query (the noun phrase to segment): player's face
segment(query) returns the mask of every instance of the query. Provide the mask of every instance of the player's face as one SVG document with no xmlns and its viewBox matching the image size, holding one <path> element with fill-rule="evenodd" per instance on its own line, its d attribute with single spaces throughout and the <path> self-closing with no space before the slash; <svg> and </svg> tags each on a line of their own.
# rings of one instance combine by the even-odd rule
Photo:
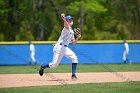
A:
<svg viewBox="0 0 140 93">
<path fill-rule="evenodd" d="M 73 24 L 73 19 L 70 19 L 68 22 L 71 27 Z"/>
</svg>

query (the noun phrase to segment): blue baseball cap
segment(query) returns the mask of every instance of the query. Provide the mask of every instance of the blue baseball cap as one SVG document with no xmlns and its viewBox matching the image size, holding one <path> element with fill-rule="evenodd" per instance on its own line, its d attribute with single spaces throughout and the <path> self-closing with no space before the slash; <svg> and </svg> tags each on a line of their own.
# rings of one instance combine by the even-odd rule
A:
<svg viewBox="0 0 140 93">
<path fill-rule="evenodd" d="M 72 19 L 74 18 L 72 17 L 69 15 L 65 17 L 67 22 L 69 20 Z"/>
</svg>

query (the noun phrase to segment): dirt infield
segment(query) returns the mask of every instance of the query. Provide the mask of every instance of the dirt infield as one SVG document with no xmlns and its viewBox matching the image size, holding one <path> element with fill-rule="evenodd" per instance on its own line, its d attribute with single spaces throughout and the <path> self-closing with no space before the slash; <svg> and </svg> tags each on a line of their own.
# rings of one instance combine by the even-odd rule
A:
<svg viewBox="0 0 140 93">
<path fill-rule="evenodd" d="M 59 85 L 70 84 L 87 83 L 93 83 L 110 82 L 123 82 L 136 81 L 140 81 L 140 72 L 101 72 L 97 73 L 77 73 L 78 80 L 75 81 L 71 80 L 71 73 L 50 73 L 43 75 L 45 76 L 40 76 L 37 74 L 0 74 L 0 88 L 18 87 L 29 86 L 35 86 L 52 85 Z"/>
</svg>

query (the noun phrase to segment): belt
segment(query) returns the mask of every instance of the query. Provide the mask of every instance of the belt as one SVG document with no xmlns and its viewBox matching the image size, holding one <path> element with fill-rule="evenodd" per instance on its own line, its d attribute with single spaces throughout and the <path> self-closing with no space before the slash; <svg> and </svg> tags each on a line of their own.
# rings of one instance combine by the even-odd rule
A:
<svg viewBox="0 0 140 93">
<path fill-rule="evenodd" d="M 67 45 L 63 45 L 62 43 L 59 44 L 65 47 L 67 47 Z"/>
</svg>

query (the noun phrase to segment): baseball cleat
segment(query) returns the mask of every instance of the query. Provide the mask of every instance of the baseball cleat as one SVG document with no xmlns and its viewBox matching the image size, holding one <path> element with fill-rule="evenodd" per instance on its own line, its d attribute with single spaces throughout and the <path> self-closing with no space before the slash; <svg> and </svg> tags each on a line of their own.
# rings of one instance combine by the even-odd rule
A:
<svg viewBox="0 0 140 93">
<path fill-rule="evenodd" d="M 45 70 L 41 67 L 39 71 L 40 76 L 43 76 L 44 71 Z"/>
<path fill-rule="evenodd" d="M 72 75 L 71 79 L 73 80 L 77 80 L 77 79 L 76 75 Z"/>
</svg>

